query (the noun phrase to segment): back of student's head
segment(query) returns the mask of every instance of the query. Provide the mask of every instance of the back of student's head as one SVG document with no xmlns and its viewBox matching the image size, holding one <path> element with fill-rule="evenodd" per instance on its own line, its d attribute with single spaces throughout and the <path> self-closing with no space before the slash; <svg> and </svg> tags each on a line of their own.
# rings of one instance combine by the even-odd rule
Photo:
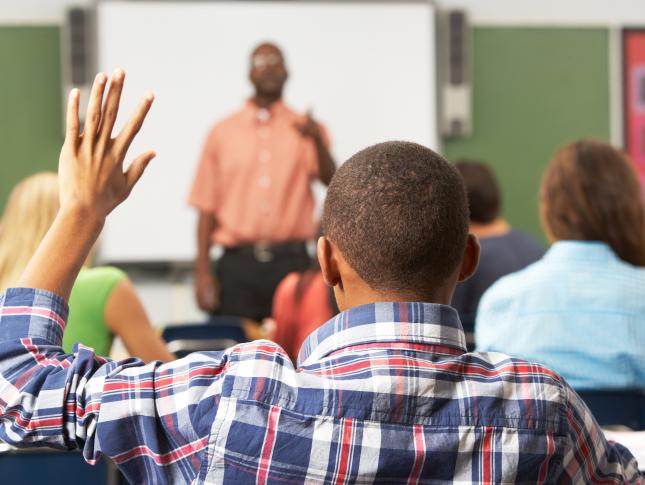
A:
<svg viewBox="0 0 645 485">
<path fill-rule="evenodd" d="M 8 199 L 0 223 L 0 291 L 15 284 L 18 278 L 54 220 L 59 207 L 59 198 L 58 183 L 56 174 L 51 172 L 41 172 L 28 177 L 15 186 Z"/>
<path fill-rule="evenodd" d="M 470 215 L 470 220 L 475 223 L 486 224 L 493 222 L 498 217 L 501 203 L 501 198 L 496 178 L 489 166 L 483 162 L 474 160 L 461 160 L 454 165 L 463 177 L 467 192 Z"/>
<path fill-rule="evenodd" d="M 622 152 L 603 142 L 591 140 L 579 140 L 561 148 L 556 152 L 547 169 L 541 185 L 540 202 L 542 221 L 549 236 L 555 240 L 605 241 L 623 261 L 640 266 L 645 266 L 645 213 L 640 186 L 631 163 Z"/>
<path fill-rule="evenodd" d="M 322 221 L 324 233 L 339 249 L 348 263 L 363 281 L 376 291 L 394 291 L 420 295 L 445 283 L 461 264 L 468 235 L 468 212 L 465 188 L 457 170 L 438 154 L 418 144 L 406 142 L 386 142 L 369 147 L 355 154 L 337 170 L 327 192 Z"/>
</svg>

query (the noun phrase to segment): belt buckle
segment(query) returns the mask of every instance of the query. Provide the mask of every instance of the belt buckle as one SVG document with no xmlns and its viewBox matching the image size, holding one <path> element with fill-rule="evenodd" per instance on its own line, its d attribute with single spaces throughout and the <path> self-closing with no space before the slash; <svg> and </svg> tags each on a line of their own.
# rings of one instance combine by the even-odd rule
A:
<svg viewBox="0 0 645 485">
<path fill-rule="evenodd" d="M 258 243 L 253 245 L 253 249 L 255 258 L 258 262 L 265 263 L 272 261 L 274 257 L 273 253 L 270 248 L 270 244 L 266 243 Z"/>
</svg>

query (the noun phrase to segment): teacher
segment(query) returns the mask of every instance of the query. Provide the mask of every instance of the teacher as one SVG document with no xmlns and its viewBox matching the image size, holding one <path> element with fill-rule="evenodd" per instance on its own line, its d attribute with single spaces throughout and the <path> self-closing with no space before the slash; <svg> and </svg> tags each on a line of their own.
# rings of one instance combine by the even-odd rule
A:
<svg viewBox="0 0 645 485">
<path fill-rule="evenodd" d="M 207 137 L 189 198 L 190 205 L 197 209 L 199 215 L 197 227 L 197 255 L 195 265 L 196 299 L 200 308 L 212 314 L 233 315 L 260 321 L 271 314 L 272 296 L 277 285 L 287 273 L 306 269 L 310 265 L 305 243 L 315 236 L 313 183 L 317 178 L 327 185 L 335 172 L 335 164 L 329 150 L 329 140 L 326 129 L 308 114 L 298 114 L 283 103 L 282 96 L 288 73 L 282 51 L 274 44 L 262 43 L 251 52 L 249 76 L 256 92 L 239 111 L 214 125 Z M 223 255 L 212 266 L 210 258 L 210 249 L 215 243 L 224 247 Z"/>
</svg>

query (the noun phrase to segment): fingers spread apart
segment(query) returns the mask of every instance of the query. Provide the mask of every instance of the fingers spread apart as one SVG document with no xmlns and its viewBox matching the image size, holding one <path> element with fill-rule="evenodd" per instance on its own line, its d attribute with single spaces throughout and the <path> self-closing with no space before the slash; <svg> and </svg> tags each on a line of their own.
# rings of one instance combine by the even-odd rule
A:
<svg viewBox="0 0 645 485">
<path fill-rule="evenodd" d="M 68 99 L 66 117 L 66 130 L 65 143 L 75 150 L 77 145 L 80 127 L 78 111 L 79 111 L 80 92 L 77 88 L 71 90 Z"/>
<path fill-rule="evenodd" d="M 125 155 L 131 144 L 134 138 L 137 134 L 142 126 L 148 112 L 154 100 L 154 95 L 150 92 L 148 92 L 141 101 L 134 113 L 128 121 L 121 132 L 115 140 L 115 147 L 119 153 Z"/>
<path fill-rule="evenodd" d="M 98 74 L 95 79 L 90 94 L 83 133 L 80 135 L 79 108 L 79 102 L 80 94 L 78 89 L 73 89 L 70 93 L 67 105 L 66 122 L 66 134 L 65 143 L 71 148 L 76 157 L 80 152 L 79 147 L 82 147 L 87 161 L 95 161 L 100 168 L 103 160 L 110 160 L 110 166 L 121 165 L 126 154 L 133 140 L 141 128 L 154 99 L 154 95 L 149 92 L 143 98 L 117 138 L 112 139 L 112 134 L 118 113 L 125 76 L 124 70 L 118 69 L 113 72 L 108 92 L 104 103 L 103 98 L 107 82 L 107 76 L 103 73 Z M 146 166 L 155 156 L 155 151 L 148 151 L 139 155 L 132 163 L 126 172 L 118 171 L 124 178 L 128 194 L 140 178 Z"/>
<path fill-rule="evenodd" d="M 83 139 L 92 146 L 100 123 L 101 117 L 103 95 L 107 81 L 107 76 L 103 73 L 99 73 L 95 78 L 91 91 L 86 112 L 86 116 L 83 134 Z"/>
<path fill-rule="evenodd" d="M 104 143 L 110 140 L 112 131 L 117 117 L 124 81 L 125 75 L 124 70 L 118 69 L 113 73 L 101 116 L 99 131 L 99 142 Z"/>
</svg>

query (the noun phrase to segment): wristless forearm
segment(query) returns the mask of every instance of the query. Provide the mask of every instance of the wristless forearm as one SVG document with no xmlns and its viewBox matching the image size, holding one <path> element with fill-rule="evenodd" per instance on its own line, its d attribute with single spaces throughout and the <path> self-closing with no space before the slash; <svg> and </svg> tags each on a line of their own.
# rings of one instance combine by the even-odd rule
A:
<svg viewBox="0 0 645 485">
<path fill-rule="evenodd" d="M 197 255 L 195 263 L 195 267 L 196 271 L 210 271 L 210 253 L 212 233 L 215 227 L 215 217 L 209 214 L 200 213 L 198 222 L 197 235 Z"/>
<path fill-rule="evenodd" d="M 91 210 L 62 207 L 49 230 L 18 281 L 17 286 L 43 289 L 57 294 L 67 300 L 78 273 L 100 233 L 104 224 L 104 218 L 96 215 Z"/>
<path fill-rule="evenodd" d="M 328 185 L 335 172 L 336 167 L 332 156 L 321 137 L 316 137 L 314 140 L 318 165 L 319 175 L 320 180 L 327 185 Z"/>
<path fill-rule="evenodd" d="M 208 253 L 206 253 L 206 256 L 202 255 L 200 251 L 200 253 L 197 257 L 195 263 L 195 268 L 196 272 L 200 273 L 205 272 L 210 272 L 210 258 L 208 257 Z"/>
</svg>

